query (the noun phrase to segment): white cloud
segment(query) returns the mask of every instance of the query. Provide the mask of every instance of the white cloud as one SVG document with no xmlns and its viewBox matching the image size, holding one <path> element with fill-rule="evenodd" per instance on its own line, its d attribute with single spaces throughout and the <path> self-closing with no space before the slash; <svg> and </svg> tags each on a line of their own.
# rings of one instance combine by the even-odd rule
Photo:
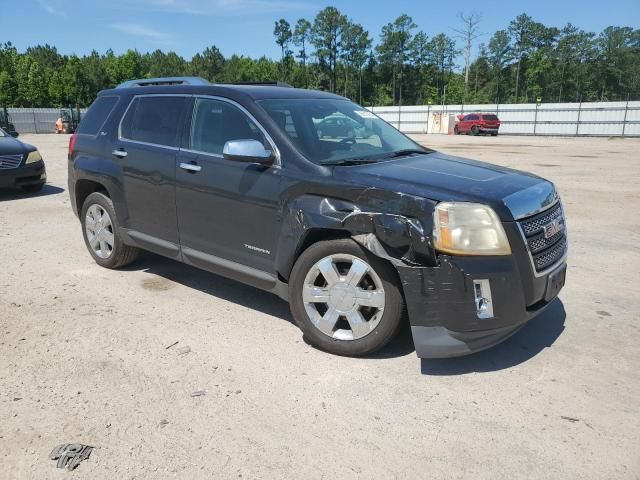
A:
<svg viewBox="0 0 640 480">
<path fill-rule="evenodd" d="M 299 0 L 130 0 L 126 1 L 120 0 L 111 1 L 111 7 L 115 4 L 120 8 L 136 10 L 168 12 L 198 15 L 216 16 L 227 15 L 255 15 L 303 9 L 313 7 L 309 3 Z"/>
<path fill-rule="evenodd" d="M 38 0 L 39 5 L 48 13 L 51 15 L 55 16 L 64 17 L 66 16 L 64 12 L 60 9 L 56 8 L 56 3 L 52 2 L 48 2 L 45 0 Z"/>
<path fill-rule="evenodd" d="M 169 39 L 169 35 L 165 33 L 144 25 L 132 23 L 115 23 L 108 26 L 113 29 L 130 35 L 142 37 L 160 41 Z"/>
<path fill-rule="evenodd" d="M 250 12 L 254 14 L 281 11 L 304 8 L 308 5 L 303 2 L 289 1 L 252 0 L 212 0 L 212 8 L 231 13 Z M 211 14 L 215 14 L 214 10 Z"/>
</svg>

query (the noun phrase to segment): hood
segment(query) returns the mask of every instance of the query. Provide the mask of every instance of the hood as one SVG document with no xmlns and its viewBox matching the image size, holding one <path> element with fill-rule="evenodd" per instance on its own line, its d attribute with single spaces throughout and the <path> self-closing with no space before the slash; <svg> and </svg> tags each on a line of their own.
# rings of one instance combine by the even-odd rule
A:
<svg viewBox="0 0 640 480">
<path fill-rule="evenodd" d="M 370 164 L 336 167 L 334 174 L 351 183 L 423 197 L 438 201 L 461 201 L 482 203 L 491 206 L 503 221 L 509 221 L 526 216 L 555 200 L 555 190 L 552 184 L 546 180 L 532 174 L 473 160 L 443 154 L 439 152 Z"/>
<path fill-rule="evenodd" d="M 9 136 L 0 137 L 0 155 L 11 155 L 23 153 L 27 153 L 35 150 L 35 147 L 25 144 L 18 140 L 14 138 Z"/>
</svg>

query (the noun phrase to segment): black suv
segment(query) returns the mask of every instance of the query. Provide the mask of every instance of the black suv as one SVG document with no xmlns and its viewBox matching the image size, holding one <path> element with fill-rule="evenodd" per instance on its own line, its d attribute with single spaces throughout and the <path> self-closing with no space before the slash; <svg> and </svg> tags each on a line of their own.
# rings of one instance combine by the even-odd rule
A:
<svg viewBox="0 0 640 480">
<path fill-rule="evenodd" d="M 72 207 L 80 219 L 86 245 L 97 264 L 113 269 L 132 262 L 142 248 L 274 293 L 290 302 L 293 316 L 311 344 L 340 355 L 363 355 L 381 348 L 394 336 L 406 311 L 419 357 L 442 357 L 462 355 L 492 346 L 512 334 L 554 300 L 565 281 L 567 243 L 562 205 L 553 184 L 537 176 L 425 149 L 367 110 L 342 97 L 328 93 L 267 85 L 212 85 L 198 78 L 136 80 L 100 93 L 69 143 L 69 189 Z M 345 130 L 344 137 L 324 137 L 319 128 L 327 118 L 342 118 L 361 127 Z"/>
</svg>

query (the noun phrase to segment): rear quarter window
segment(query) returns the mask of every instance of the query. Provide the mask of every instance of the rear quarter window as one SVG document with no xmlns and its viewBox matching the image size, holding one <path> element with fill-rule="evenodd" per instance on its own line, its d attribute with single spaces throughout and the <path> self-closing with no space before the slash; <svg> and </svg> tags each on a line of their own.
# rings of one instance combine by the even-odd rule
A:
<svg viewBox="0 0 640 480">
<path fill-rule="evenodd" d="M 486 120 L 494 121 L 498 120 L 498 117 L 496 115 L 492 114 L 485 114 L 484 116 L 483 114 L 483 119 Z"/>
<path fill-rule="evenodd" d="M 80 134 L 97 135 L 99 131 L 109 116 L 118 101 L 118 97 L 112 96 L 107 96 L 103 97 L 98 97 L 93 103 L 81 121 L 77 131 Z"/>
</svg>

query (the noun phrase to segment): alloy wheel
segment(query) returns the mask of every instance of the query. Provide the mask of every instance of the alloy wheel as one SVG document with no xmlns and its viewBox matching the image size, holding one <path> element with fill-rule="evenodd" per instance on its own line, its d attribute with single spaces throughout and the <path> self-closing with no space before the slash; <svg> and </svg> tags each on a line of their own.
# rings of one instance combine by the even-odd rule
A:
<svg viewBox="0 0 640 480">
<path fill-rule="evenodd" d="M 385 305 L 385 293 L 381 279 L 369 264 L 356 256 L 345 254 L 333 254 L 321 259 L 312 266 L 305 277 L 302 294 L 305 310 L 314 326 L 327 336 L 340 340 L 356 340 L 364 337 L 373 331 L 381 320 Z"/>
<path fill-rule="evenodd" d="M 109 258 L 113 252 L 115 240 L 112 221 L 107 211 L 101 206 L 97 204 L 93 204 L 88 208 L 85 218 L 85 229 L 88 242 L 91 248 L 96 255 L 103 259 Z"/>
</svg>

